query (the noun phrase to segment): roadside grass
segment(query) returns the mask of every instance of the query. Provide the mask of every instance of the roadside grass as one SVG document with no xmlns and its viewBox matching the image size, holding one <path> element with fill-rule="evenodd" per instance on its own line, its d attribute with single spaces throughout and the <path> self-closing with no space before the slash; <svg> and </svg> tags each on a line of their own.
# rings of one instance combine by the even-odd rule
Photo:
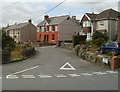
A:
<svg viewBox="0 0 120 92">
<path fill-rule="evenodd" d="M 21 46 L 22 45 L 16 45 L 16 46 L 11 52 L 11 56 L 10 61 L 12 61 L 21 60 L 26 58 L 27 57 L 23 56 L 22 52 L 23 50 Z"/>
</svg>

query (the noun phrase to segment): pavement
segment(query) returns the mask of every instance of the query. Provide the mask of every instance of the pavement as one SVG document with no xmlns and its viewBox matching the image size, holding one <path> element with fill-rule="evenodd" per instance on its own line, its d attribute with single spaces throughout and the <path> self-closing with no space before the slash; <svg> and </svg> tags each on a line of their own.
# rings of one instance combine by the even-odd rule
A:
<svg viewBox="0 0 120 92">
<path fill-rule="evenodd" d="M 2 89 L 5 90 L 118 90 L 118 71 L 112 71 L 103 67 L 99 66 L 97 66 L 87 61 L 82 60 L 78 57 L 70 50 L 59 48 L 55 48 L 54 46 L 50 46 L 48 47 L 38 47 L 36 48 L 37 54 L 26 60 L 18 62 L 6 64 L 2 65 L 2 75 L 0 75 L 0 79 L 2 79 Z"/>
</svg>

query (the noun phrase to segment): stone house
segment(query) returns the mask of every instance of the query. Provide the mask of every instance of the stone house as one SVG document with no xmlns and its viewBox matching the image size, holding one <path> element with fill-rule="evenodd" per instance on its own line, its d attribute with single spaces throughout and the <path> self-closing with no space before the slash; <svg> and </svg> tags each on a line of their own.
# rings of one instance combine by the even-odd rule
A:
<svg viewBox="0 0 120 92">
<path fill-rule="evenodd" d="M 20 43 L 28 41 L 32 41 L 36 40 L 36 34 L 37 30 L 36 26 L 33 25 L 31 20 L 31 19 L 27 21 L 29 22 L 19 23 L 20 24 L 15 23 L 14 25 L 9 25 L 11 26 L 7 25 L 7 28 L 6 26 L 5 30 L 7 34 L 8 35 L 12 37 L 16 43 Z"/>
</svg>

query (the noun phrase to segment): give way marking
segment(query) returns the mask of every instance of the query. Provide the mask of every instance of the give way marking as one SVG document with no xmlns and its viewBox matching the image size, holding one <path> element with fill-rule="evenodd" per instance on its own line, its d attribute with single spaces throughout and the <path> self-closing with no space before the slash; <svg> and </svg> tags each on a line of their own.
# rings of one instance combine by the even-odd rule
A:
<svg viewBox="0 0 120 92">
<path fill-rule="evenodd" d="M 59 69 L 62 70 L 76 70 L 72 65 L 67 62 L 68 63 L 66 63 Z"/>
</svg>

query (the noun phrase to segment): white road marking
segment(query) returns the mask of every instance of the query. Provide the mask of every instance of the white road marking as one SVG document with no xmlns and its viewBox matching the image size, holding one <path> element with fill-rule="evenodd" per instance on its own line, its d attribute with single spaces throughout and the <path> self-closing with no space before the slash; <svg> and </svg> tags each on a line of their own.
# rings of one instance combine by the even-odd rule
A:
<svg viewBox="0 0 120 92">
<path fill-rule="evenodd" d="M 52 76 L 48 75 L 37 75 L 41 78 L 52 78 Z"/>
<path fill-rule="evenodd" d="M 66 63 L 59 69 L 62 70 L 76 70 L 72 65 L 67 62 L 68 63 Z M 71 68 L 65 68 L 66 65 L 67 67 L 67 65 Z"/>
<path fill-rule="evenodd" d="M 94 74 L 86 73 L 81 73 L 81 75 L 88 76 L 90 76 Z"/>
<path fill-rule="evenodd" d="M 35 66 L 31 68 L 30 68 L 17 72 L 10 74 L 8 75 L 13 75 L 25 72 L 26 71 L 34 69 L 40 66 Z"/>
<path fill-rule="evenodd" d="M 6 79 L 17 79 L 19 77 L 16 75 L 8 75 L 7 74 Z"/>
<path fill-rule="evenodd" d="M 118 71 L 105 71 L 108 73 L 118 73 Z"/>
<path fill-rule="evenodd" d="M 22 75 L 23 78 L 37 78 L 33 75 Z"/>
<path fill-rule="evenodd" d="M 68 77 L 62 74 L 55 74 L 56 77 L 61 78 Z"/>
<path fill-rule="evenodd" d="M 103 75 L 107 73 L 103 72 L 105 73 L 101 72 L 94 72 L 92 73 L 98 75 Z"/>
<path fill-rule="evenodd" d="M 75 74 L 67 74 L 70 75 L 72 77 L 79 77 L 81 75 Z"/>
</svg>

